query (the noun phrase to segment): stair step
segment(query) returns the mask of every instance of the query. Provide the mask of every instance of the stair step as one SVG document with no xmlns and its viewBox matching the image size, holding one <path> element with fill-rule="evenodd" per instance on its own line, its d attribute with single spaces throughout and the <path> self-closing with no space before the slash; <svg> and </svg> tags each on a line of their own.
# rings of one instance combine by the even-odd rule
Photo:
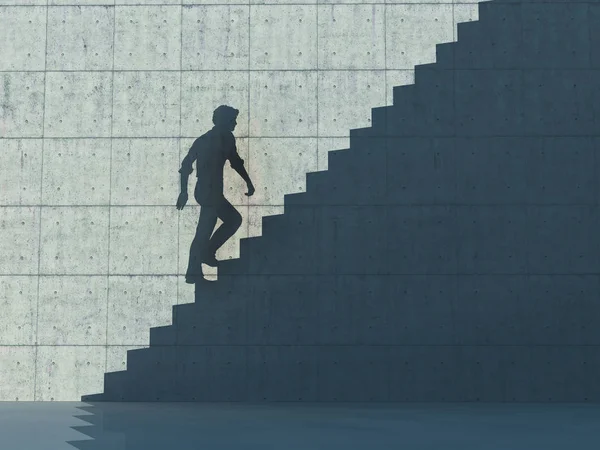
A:
<svg viewBox="0 0 600 450">
<path fill-rule="evenodd" d="M 373 129 L 383 130 L 387 131 L 388 123 L 388 117 L 390 113 L 390 106 L 383 106 L 381 107 L 376 107 L 371 109 L 372 121 L 371 121 Z"/>
<path fill-rule="evenodd" d="M 486 32 L 482 25 L 481 21 L 469 21 L 465 22 L 457 22 L 457 39 L 460 44 L 462 40 L 463 41 L 477 41 L 481 34 Z"/>
<path fill-rule="evenodd" d="M 349 149 L 339 149 L 341 150 L 336 150 L 328 152 L 328 167 L 332 168 L 335 167 L 338 162 L 346 158 L 352 158 L 351 150 Z"/>
<path fill-rule="evenodd" d="M 245 258 L 249 254 L 253 254 L 257 248 L 264 244 L 264 224 L 263 227 L 263 236 L 246 237 L 240 240 L 240 258 Z"/>
<path fill-rule="evenodd" d="M 270 232 L 274 229 L 280 228 L 284 225 L 286 218 L 286 214 L 279 214 L 275 215 L 264 216 L 262 219 L 262 230 L 263 236 L 268 237 Z"/>
<path fill-rule="evenodd" d="M 104 373 L 104 383 L 105 389 L 103 395 L 103 401 L 124 401 L 126 397 L 124 393 L 128 392 L 131 384 L 130 381 L 131 373 L 128 371 L 119 371 L 115 372 Z"/>
<path fill-rule="evenodd" d="M 415 65 L 415 84 L 418 88 L 418 83 L 416 77 L 418 72 L 420 71 L 433 69 L 434 70 L 444 70 L 444 68 L 434 62 L 435 63 L 431 63 L 421 64 Z"/>
<path fill-rule="evenodd" d="M 218 276 L 220 278 L 223 276 L 234 276 L 243 275 L 247 273 L 248 261 L 246 258 L 241 257 L 239 258 L 235 258 L 219 261 Z"/>
<path fill-rule="evenodd" d="M 150 328 L 150 346 L 161 345 L 175 345 L 177 341 L 177 331 L 175 327 L 171 325 L 163 326 Z M 174 309 L 178 305 L 176 305 L 172 308 Z"/>
<path fill-rule="evenodd" d="M 409 85 L 393 86 L 393 105 L 396 106 L 406 105 L 406 104 L 410 105 L 414 101 L 415 87 L 414 83 Z"/>
<path fill-rule="evenodd" d="M 309 205 L 314 204 L 314 199 L 311 192 L 309 192 L 309 187 L 307 182 L 306 192 L 287 194 L 284 195 L 284 205 L 288 206 L 291 205 Z"/>
<path fill-rule="evenodd" d="M 436 65 L 441 68 L 455 68 L 455 56 L 456 42 L 450 42 L 448 43 L 442 43 L 436 45 Z"/>
</svg>

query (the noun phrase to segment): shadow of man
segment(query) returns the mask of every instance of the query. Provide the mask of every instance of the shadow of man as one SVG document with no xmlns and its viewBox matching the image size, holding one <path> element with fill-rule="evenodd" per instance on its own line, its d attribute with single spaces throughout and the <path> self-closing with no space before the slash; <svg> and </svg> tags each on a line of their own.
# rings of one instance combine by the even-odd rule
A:
<svg viewBox="0 0 600 450">
<path fill-rule="evenodd" d="M 225 162 L 229 160 L 231 167 L 246 181 L 248 189 L 246 196 L 252 196 L 255 189 L 244 167 L 244 162 L 238 154 L 233 133 L 239 110 L 223 104 L 214 110 L 213 117 L 214 127 L 203 135 L 196 139 L 183 160 L 179 172 L 181 176 L 181 190 L 176 206 L 178 210 L 182 210 L 188 199 L 187 187 L 189 175 L 193 172 L 192 163 L 196 160 L 197 183 L 193 194 L 201 208 L 196 233 L 191 245 L 188 266 L 185 279 L 187 283 L 192 284 L 203 281 L 202 263 L 217 268 L 216 251 L 237 231 L 242 222 L 242 216 L 223 195 L 223 171 Z M 219 228 L 213 232 L 218 217 L 223 222 Z"/>
</svg>

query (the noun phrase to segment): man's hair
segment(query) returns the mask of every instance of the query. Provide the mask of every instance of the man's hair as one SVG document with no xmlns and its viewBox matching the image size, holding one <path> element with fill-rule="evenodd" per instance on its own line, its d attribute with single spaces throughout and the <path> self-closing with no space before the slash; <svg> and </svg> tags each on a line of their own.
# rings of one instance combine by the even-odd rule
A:
<svg viewBox="0 0 600 450">
<path fill-rule="evenodd" d="M 229 106 L 225 105 L 220 105 L 214 110 L 212 120 L 215 125 L 219 125 L 226 124 L 230 122 L 238 116 L 239 110 Z"/>
</svg>

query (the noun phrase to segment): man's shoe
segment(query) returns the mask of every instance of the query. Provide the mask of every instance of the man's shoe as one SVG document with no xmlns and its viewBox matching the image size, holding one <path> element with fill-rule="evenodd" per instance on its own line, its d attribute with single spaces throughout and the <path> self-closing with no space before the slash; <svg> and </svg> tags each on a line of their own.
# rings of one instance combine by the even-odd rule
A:
<svg viewBox="0 0 600 450">
<path fill-rule="evenodd" d="M 212 253 L 205 255 L 205 257 L 203 259 L 203 263 L 208 265 L 209 266 L 213 267 L 217 267 L 219 262 L 218 261 L 214 253 Z"/>
</svg>

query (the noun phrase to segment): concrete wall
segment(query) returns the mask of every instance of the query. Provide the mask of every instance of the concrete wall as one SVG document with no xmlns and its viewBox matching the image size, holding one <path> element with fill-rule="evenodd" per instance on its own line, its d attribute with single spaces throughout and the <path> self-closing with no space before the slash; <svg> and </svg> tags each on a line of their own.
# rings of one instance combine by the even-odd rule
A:
<svg viewBox="0 0 600 450">
<path fill-rule="evenodd" d="M 226 195 L 242 214 L 245 222 L 233 240 L 216 255 L 221 259 L 239 256 L 239 238 L 261 235 L 261 217 L 283 212 L 283 195 L 305 190 L 305 173 L 327 169 L 327 151 L 348 147 L 349 129 L 370 126 L 371 108 L 392 103 L 392 86 L 412 83 L 414 65 L 435 61 L 435 43 L 455 41 L 456 23 L 477 19 L 477 4 L 455 0 L 388 2 L 281 2 L 240 4 L 223 0 L 214 3 L 173 0 L 0 0 L 0 355 L 0 400 L 44 401 L 77 400 L 84 394 L 102 391 L 104 373 L 125 369 L 126 350 L 149 345 L 149 327 L 171 324 L 171 305 L 193 302 L 193 287 L 184 283 L 183 277 L 199 209 L 192 199 L 181 213 L 174 206 L 179 190 L 177 169 L 191 142 L 210 128 L 213 109 L 223 103 L 239 108 L 237 144 L 258 192 L 248 200 L 241 179 L 226 167 Z"/>
</svg>

